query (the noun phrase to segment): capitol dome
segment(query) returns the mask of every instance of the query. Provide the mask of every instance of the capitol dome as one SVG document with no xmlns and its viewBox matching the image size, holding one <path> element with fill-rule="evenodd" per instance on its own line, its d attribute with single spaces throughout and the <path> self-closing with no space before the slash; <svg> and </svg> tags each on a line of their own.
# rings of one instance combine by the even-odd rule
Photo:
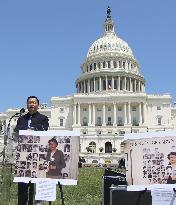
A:
<svg viewBox="0 0 176 205">
<path fill-rule="evenodd" d="M 90 56 L 102 53 L 112 52 L 117 53 L 120 55 L 123 55 L 132 56 L 130 57 L 134 58 L 131 48 L 129 47 L 127 43 L 117 36 L 114 30 L 114 25 L 112 21 L 110 20 L 106 20 L 105 25 L 105 31 L 103 37 L 100 38 L 93 43 L 89 49 L 87 55 L 87 57 L 91 57 Z M 110 24 L 111 26 L 111 28 L 110 28 L 106 30 L 106 29 Z"/>
<path fill-rule="evenodd" d="M 82 93 L 86 94 L 93 93 L 100 93 L 104 92 L 113 93 L 134 93 L 136 92 L 141 93 L 145 93 L 145 79 L 140 73 L 139 65 L 137 61 L 134 56 L 132 51 L 128 44 L 120 38 L 118 36 L 115 32 L 114 23 L 111 17 L 111 11 L 109 6 L 107 12 L 107 17 L 104 24 L 104 32 L 102 37 L 97 40 L 91 45 L 89 49 L 86 57 L 81 66 L 81 75 L 77 78 L 76 83 L 77 93 Z"/>
</svg>

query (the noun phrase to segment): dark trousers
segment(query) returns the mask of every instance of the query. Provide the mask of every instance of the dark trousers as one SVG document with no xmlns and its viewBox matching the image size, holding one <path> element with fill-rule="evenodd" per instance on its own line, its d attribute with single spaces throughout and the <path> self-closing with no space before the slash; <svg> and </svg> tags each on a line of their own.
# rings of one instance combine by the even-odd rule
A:
<svg viewBox="0 0 176 205">
<path fill-rule="evenodd" d="M 33 205 L 34 188 L 34 184 L 30 183 L 29 184 L 23 183 L 18 183 L 18 205 Z"/>
</svg>

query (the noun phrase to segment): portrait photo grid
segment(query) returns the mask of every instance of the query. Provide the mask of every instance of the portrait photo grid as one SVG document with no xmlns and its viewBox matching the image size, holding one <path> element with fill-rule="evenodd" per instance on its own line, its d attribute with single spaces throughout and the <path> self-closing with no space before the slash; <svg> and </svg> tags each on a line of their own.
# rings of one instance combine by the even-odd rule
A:
<svg viewBox="0 0 176 205">
<path fill-rule="evenodd" d="M 18 142 L 18 144 L 16 148 L 16 155 L 15 172 L 15 176 L 18 177 L 42 178 L 45 178 L 49 167 L 49 163 L 50 163 L 46 158 L 49 147 L 48 141 L 52 139 L 56 139 L 58 143 L 58 150 L 63 153 L 65 163 L 65 167 L 62 169 L 60 178 L 67 179 L 73 177 L 70 170 L 74 167 L 70 167 L 71 163 L 73 165 L 73 164 L 71 156 L 72 149 L 71 151 L 71 136 L 43 136 L 23 135 L 19 135 Z M 77 163 L 75 160 L 75 164 Z"/>
<path fill-rule="evenodd" d="M 131 177 L 132 175 L 133 184 L 163 184 L 176 183 L 176 138 L 174 137 L 166 137 L 164 138 L 143 139 L 133 140 L 127 144 L 125 150 L 126 154 L 131 157 L 128 157 L 127 167 L 127 175 L 128 181 L 131 181 Z M 174 158 L 175 162 L 173 160 Z"/>
</svg>

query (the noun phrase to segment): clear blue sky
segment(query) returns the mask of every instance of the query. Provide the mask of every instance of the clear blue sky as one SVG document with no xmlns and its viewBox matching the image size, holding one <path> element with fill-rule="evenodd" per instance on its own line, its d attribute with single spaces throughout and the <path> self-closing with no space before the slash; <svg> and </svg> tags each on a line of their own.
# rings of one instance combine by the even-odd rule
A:
<svg viewBox="0 0 176 205">
<path fill-rule="evenodd" d="M 9 108 L 24 107 L 27 95 L 37 95 L 41 101 L 49 103 L 52 96 L 63 96 L 75 93 L 75 81 L 80 73 L 80 67 L 87 53 L 88 49 L 93 42 L 102 35 L 107 6 L 110 5 L 112 10 L 112 17 L 116 24 L 116 31 L 119 36 L 129 44 L 141 67 L 141 72 L 144 76 L 146 80 L 146 92 L 153 94 L 170 93 L 173 97 L 173 102 L 176 95 L 175 91 L 176 87 L 176 0 L 163 1 L 159 0 L 120 0 L 87 0 L 62 1 L 56 0 L 32 0 L 28 1 L 20 0 L 0 1 L 0 84 L 1 88 L 0 97 L 0 111 L 2 112 Z"/>
</svg>

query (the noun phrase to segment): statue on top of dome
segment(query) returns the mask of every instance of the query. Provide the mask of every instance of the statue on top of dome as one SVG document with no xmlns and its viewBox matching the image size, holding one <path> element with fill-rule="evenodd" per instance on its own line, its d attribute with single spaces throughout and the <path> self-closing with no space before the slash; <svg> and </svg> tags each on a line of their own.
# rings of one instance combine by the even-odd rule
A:
<svg viewBox="0 0 176 205">
<path fill-rule="evenodd" d="M 110 6 L 108 6 L 107 11 L 107 19 L 111 19 L 111 11 Z"/>
</svg>

